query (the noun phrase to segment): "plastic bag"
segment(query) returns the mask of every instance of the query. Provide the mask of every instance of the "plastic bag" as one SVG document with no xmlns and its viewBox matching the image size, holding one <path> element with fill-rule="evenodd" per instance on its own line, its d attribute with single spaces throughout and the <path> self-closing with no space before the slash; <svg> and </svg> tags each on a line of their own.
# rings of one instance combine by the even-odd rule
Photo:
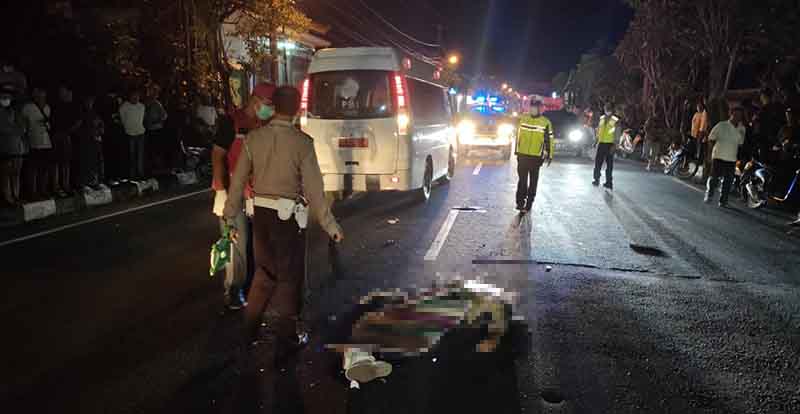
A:
<svg viewBox="0 0 800 414">
<path fill-rule="evenodd" d="M 222 237 L 212 245 L 210 255 L 210 276 L 212 277 L 226 266 L 230 262 L 232 254 L 233 241 L 231 236 L 232 230 L 231 226 L 226 226 Z"/>
</svg>

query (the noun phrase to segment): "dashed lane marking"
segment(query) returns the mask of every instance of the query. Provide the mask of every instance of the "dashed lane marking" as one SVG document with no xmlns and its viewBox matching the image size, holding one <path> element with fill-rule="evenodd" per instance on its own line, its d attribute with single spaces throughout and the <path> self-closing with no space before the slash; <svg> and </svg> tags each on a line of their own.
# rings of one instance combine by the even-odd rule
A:
<svg viewBox="0 0 800 414">
<path fill-rule="evenodd" d="M 433 242 L 432 243 L 424 258 L 425 261 L 435 261 L 437 258 L 446 240 L 459 213 L 459 210 L 451 210 Z"/>
<path fill-rule="evenodd" d="M 474 170 L 473 171 L 473 175 L 479 175 L 481 169 L 483 164 L 482 162 L 479 162 L 476 166 Z"/>
<path fill-rule="evenodd" d="M 142 210 L 182 199 L 188 198 L 211 191 L 210 189 L 206 189 L 198 191 L 143 205 L 135 207 L 101 216 L 54 228 L 17 238 L 0 242 L 0 247 L 17 243 L 55 233 L 72 228 L 126 214 Z"/>
<path fill-rule="evenodd" d="M 698 192 L 704 193 L 704 190 L 703 190 L 685 182 L 684 181 L 677 178 L 673 178 L 673 182 L 674 181 L 691 189 Z"/>
</svg>

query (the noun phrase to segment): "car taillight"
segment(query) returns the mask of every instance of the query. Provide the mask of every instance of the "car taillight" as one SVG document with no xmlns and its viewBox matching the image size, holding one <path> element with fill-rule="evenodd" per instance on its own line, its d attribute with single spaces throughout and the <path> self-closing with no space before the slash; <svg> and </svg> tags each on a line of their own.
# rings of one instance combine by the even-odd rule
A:
<svg viewBox="0 0 800 414">
<path fill-rule="evenodd" d="M 392 77 L 392 87 L 395 99 L 395 104 L 397 108 L 397 115 L 398 135 L 406 135 L 408 132 L 408 126 L 410 123 L 410 118 L 408 108 L 408 100 L 406 82 L 405 78 L 400 73 L 395 73 Z"/>
<path fill-rule="evenodd" d="M 302 87 L 300 119 L 301 128 L 307 126 L 308 117 L 309 99 L 309 95 L 310 79 L 306 78 L 303 82 Z"/>
</svg>

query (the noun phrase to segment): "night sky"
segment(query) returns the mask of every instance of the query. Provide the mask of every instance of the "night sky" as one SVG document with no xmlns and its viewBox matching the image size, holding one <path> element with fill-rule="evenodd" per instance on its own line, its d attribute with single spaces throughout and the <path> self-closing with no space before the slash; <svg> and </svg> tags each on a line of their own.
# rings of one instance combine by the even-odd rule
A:
<svg viewBox="0 0 800 414">
<path fill-rule="evenodd" d="M 619 0 L 364 0 L 308 0 L 310 13 L 315 19 L 330 23 L 334 28 L 328 37 L 338 44 L 364 43 L 362 38 L 381 44 L 394 42 L 423 53 L 432 54 L 435 50 L 407 39 L 378 20 L 361 2 L 362 1 L 404 32 L 424 42 L 437 43 L 436 24 L 444 24 L 444 43 L 447 48 L 461 53 L 464 59 L 464 71 L 470 74 L 478 72 L 494 75 L 508 80 L 513 84 L 525 84 L 532 81 L 549 81 L 559 71 L 572 69 L 582 54 L 601 42 L 615 45 L 625 31 L 633 12 Z"/>
</svg>

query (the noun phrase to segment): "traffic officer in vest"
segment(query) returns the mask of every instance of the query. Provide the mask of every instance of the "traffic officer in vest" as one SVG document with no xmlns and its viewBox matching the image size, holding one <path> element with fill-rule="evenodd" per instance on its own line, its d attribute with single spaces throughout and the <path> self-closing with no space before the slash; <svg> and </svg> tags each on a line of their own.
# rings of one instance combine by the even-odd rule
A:
<svg viewBox="0 0 800 414">
<path fill-rule="evenodd" d="M 272 98 L 276 113 L 269 124 L 247 134 L 230 185 L 223 215 L 232 223 L 241 210 L 245 186 L 250 179 L 254 195 L 253 237 L 255 273 L 248 297 L 248 305 L 245 309 L 246 341 L 258 347 L 264 334 L 275 335 L 274 359 L 266 364 L 283 362 L 298 349 L 297 326 L 303 295 L 306 260 L 306 230 L 309 211 L 322 228 L 335 242 L 343 240 L 343 232 L 325 201 L 323 190 L 323 181 L 312 138 L 294 127 L 292 121 L 300 106 L 300 96 L 296 87 L 282 86 L 275 91 Z M 268 305 L 278 316 L 270 322 L 263 318 Z M 261 350 L 253 349 L 257 357 L 265 355 Z M 259 366 L 260 370 L 274 367 Z"/>
<path fill-rule="evenodd" d="M 606 164 L 604 188 L 613 189 L 613 168 L 615 148 L 622 134 L 622 128 L 620 120 L 614 113 L 614 106 L 610 103 L 606 103 L 604 107 L 604 114 L 600 119 L 596 134 L 597 138 L 597 150 L 596 154 L 593 185 L 598 187 L 601 174 L 601 169 L 604 162 Z"/>
<path fill-rule="evenodd" d="M 553 127 L 549 119 L 541 114 L 543 103 L 540 101 L 536 101 L 531 104 L 530 113 L 523 115 L 520 119 L 517 134 L 516 152 L 518 163 L 518 174 L 519 178 L 516 196 L 517 210 L 524 214 L 531 209 L 536 195 L 540 168 L 545 161 L 550 165 L 555 147 Z"/>
</svg>

